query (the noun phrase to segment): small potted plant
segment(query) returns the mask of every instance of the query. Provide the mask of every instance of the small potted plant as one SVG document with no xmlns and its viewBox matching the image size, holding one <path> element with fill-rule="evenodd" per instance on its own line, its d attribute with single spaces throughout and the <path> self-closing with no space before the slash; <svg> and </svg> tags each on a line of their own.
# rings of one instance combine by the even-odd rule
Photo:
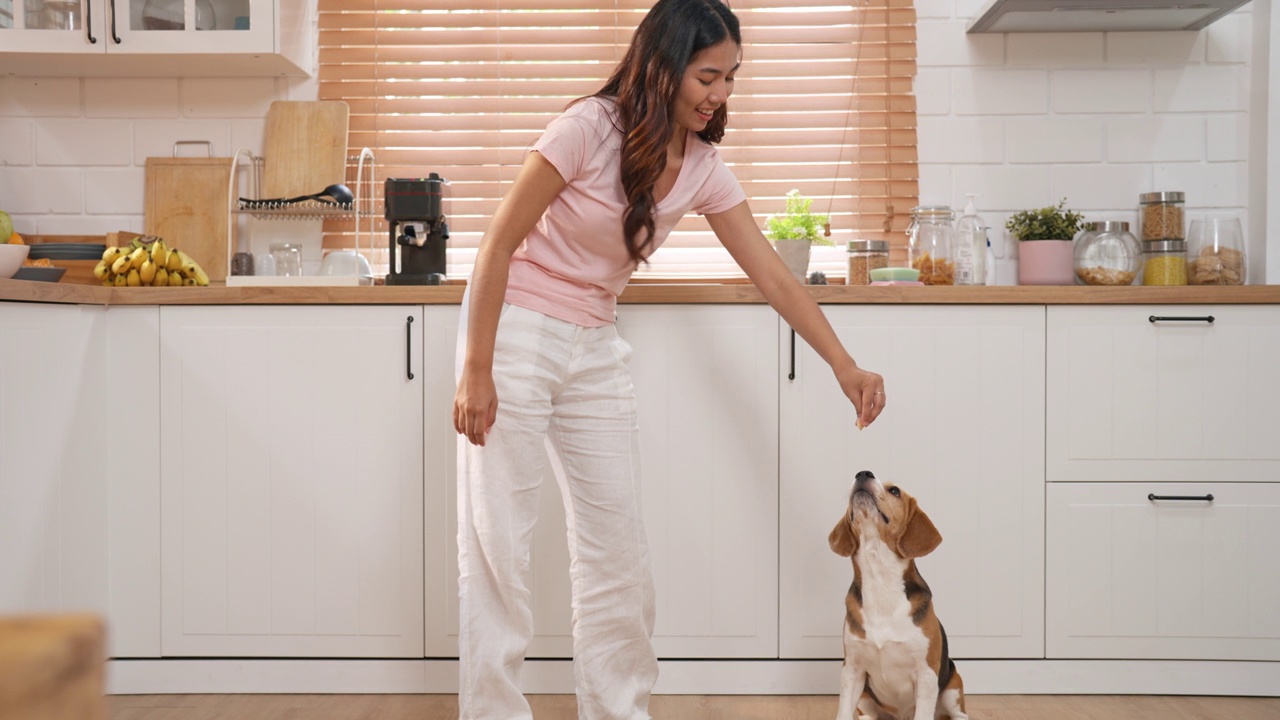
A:
<svg viewBox="0 0 1280 720">
<path fill-rule="evenodd" d="M 796 188 L 787 193 L 785 211 L 781 214 L 767 216 L 765 226 L 765 234 L 773 243 L 777 251 L 792 272 L 801 283 L 805 282 L 812 244 L 834 246 L 833 242 L 822 235 L 829 216 L 810 212 L 812 200 L 801 195 Z"/>
<path fill-rule="evenodd" d="M 1073 240 L 1083 227 L 1083 216 L 1078 213 L 1065 209 L 1066 197 L 1058 205 L 1018 212 L 1009 217 L 1005 227 L 1019 242 L 1018 279 L 1021 285 L 1070 285 L 1074 283 L 1073 260 Z"/>
</svg>

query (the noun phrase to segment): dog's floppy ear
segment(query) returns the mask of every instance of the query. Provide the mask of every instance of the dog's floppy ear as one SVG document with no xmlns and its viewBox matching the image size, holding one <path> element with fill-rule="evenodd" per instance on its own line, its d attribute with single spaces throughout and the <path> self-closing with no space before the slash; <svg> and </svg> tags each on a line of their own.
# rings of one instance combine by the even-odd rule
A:
<svg viewBox="0 0 1280 720">
<path fill-rule="evenodd" d="M 905 528 L 897 543 L 899 553 L 906 558 L 913 558 L 925 556 L 938 547 L 942 540 L 941 535 L 927 515 L 919 507 L 913 497 L 907 503 Z"/>
<path fill-rule="evenodd" d="M 829 535 L 829 545 L 836 554 L 846 557 L 852 557 L 857 548 L 858 541 L 848 514 L 846 511 Z"/>
</svg>

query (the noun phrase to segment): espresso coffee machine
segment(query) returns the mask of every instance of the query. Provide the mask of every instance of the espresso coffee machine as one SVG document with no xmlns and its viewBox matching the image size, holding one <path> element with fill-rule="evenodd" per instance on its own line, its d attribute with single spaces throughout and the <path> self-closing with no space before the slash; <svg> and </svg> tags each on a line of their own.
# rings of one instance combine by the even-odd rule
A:
<svg viewBox="0 0 1280 720">
<path fill-rule="evenodd" d="M 439 285 L 445 281 L 448 228 L 445 221 L 444 200 L 449 182 L 433 172 L 426 178 L 387 178 L 384 185 L 385 218 L 388 222 L 390 239 L 389 273 L 386 277 L 386 285 Z"/>
</svg>

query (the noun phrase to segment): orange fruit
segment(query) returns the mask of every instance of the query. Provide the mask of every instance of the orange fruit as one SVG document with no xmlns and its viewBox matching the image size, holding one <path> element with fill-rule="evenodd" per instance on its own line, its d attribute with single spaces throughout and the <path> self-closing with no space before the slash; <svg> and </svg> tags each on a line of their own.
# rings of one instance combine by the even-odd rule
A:
<svg viewBox="0 0 1280 720">
<path fill-rule="evenodd" d="M 10 236 L 8 240 L 8 244 L 24 244 L 24 241 L 21 235 L 15 231 Z"/>
</svg>

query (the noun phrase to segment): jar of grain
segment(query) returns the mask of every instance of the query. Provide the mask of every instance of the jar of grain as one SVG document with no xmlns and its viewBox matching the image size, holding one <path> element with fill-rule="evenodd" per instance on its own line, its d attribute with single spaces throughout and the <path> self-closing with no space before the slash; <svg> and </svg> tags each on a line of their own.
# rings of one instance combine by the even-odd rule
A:
<svg viewBox="0 0 1280 720">
<path fill-rule="evenodd" d="M 1186 285 L 1188 279 L 1186 253 L 1186 242 L 1178 238 L 1143 242 L 1143 285 L 1154 286 L 1179 286 Z"/>
<path fill-rule="evenodd" d="M 869 285 L 871 281 L 870 270 L 888 267 L 889 259 L 889 249 L 887 241 L 879 240 L 857 240 L 848 242 L 847 249 L 847 285 Z"/>
<path fill-rule="evenodd" d="M 918 206 L 912 209 L 912 220 L 908 230 L 908 260 L 911 267 L 919 271 L 919 281 L 926 285 L 955 285 L 953 210 L 948 206 Z"/>
<path fill-rule="evenodd" d="M 1139 195 L 1142 214 L 1142 241 L 1150 241 L 1172 239 L 1185 240 L 1185 227 L 1184 218 L 1185 194 L 1181 192 L 1152 192 Z"/>
<path fill-rule="evenodd" d="M 1132 285 L 1137 276 L 1142 263 L 1142 252 L 1138 241 L 1129 231 L 1129 223 L 1116 221 L 1087 222 L 1084 231 L 1075 239 L 1073 252 L 1075 275 L 1078 283 L 1089 285 Z"/>
</svg>

